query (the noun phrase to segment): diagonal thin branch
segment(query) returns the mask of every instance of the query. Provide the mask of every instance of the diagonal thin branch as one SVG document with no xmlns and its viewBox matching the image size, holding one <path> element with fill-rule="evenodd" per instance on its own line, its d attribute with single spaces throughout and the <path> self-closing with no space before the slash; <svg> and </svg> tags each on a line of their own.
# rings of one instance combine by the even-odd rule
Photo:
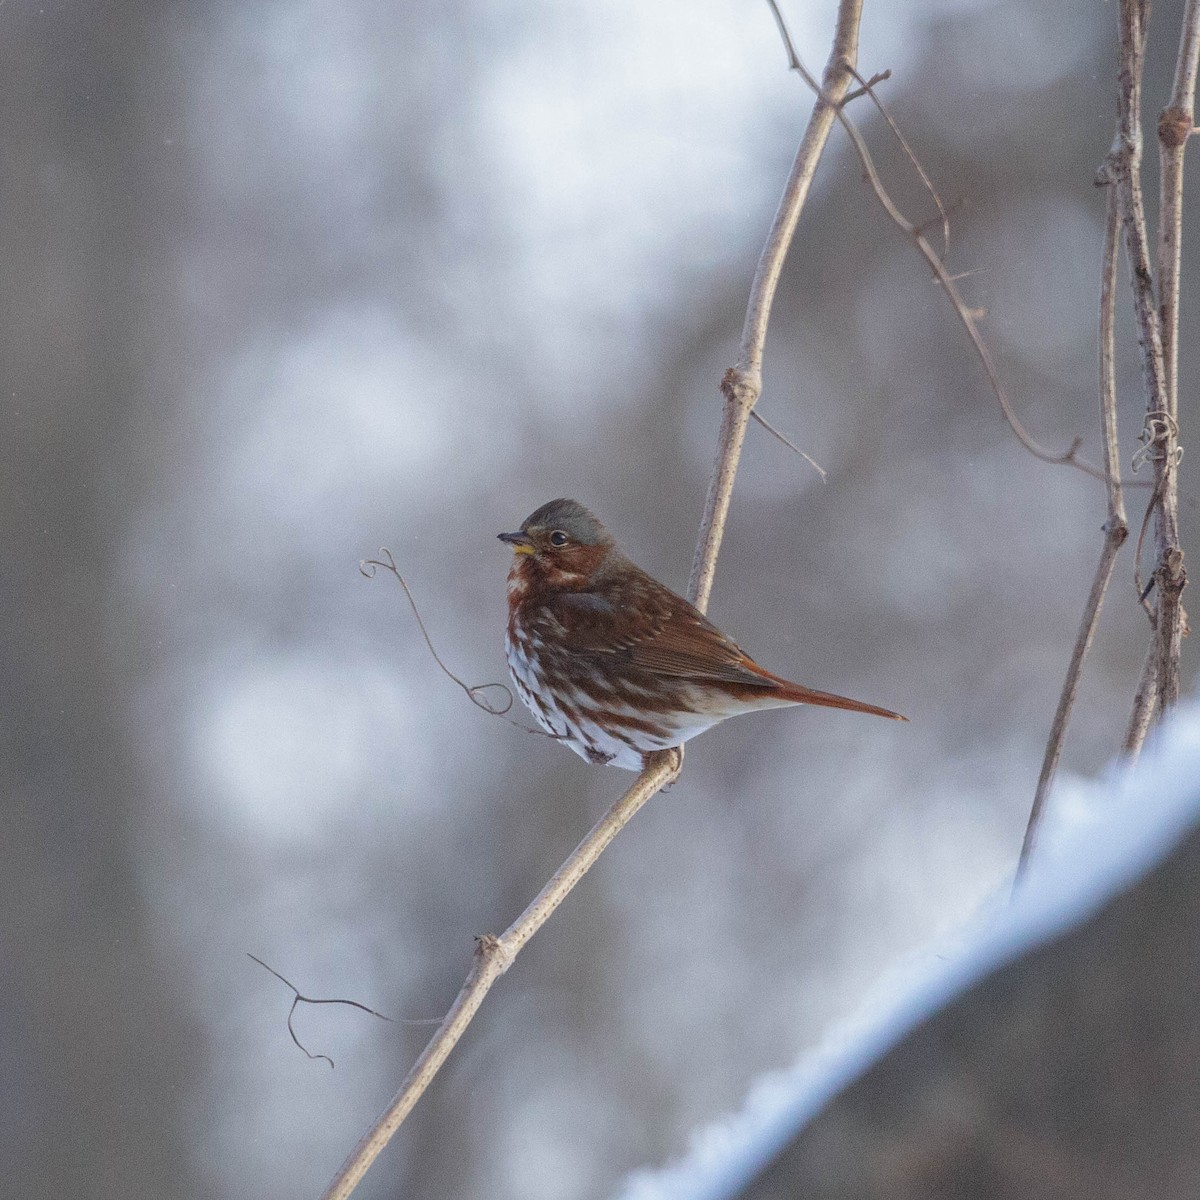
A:
<svg viewBox="0 0 1200 1200">
<path fill-rule="evenodd" d="M 819 475 L 823 483 L 827 481 L 827 472 L 814 459 L 801 449 L 784 434 L 766 419 L 757 408 L 752 411 L 752 419 L 781 443 L 803 458 Z"/>
<path fill-rule="evenodd" d="M 1109 185 L 1102 267 L 1099 330 L 1099 389 L 1108 515 L 1104 527 L 1104 541 L 1053 720 L 1016 870 L 1014 888 L 1022 880 L 1035 845 L 1046 801 L 1058 767 L 1069 719 L 1076 699 L 1084 662 L 1093 641 L 1105 596 L 1119 551 L 1129 534 L 1121 485 L 1117 422 L 1117 400 L 1115 354 L 1115 319 L 1120 233 L 1120 202 L 1115 187 Z"/>
<path fill-rule="evenodd" d="M 324 1194 L 323 1200 L 343 1200 L 351 1194 L 367 1169 L 398 1130 L 469 1025 L 493 984 L 512 964 L 517 954 L 596 861 L 600 854 L 643 804 L 678 775 L 682 753 L 668 750 L 648 756 L 655 760 L 594 828 L 518 919 L 501 936 L 485 935 L 477 939 L 474 963 L 444 1020 L 403 1081 L 391 1103 L 353 1151 Z"/>
<path fill-rule="evenodd" d="M 1030 435 L 1017 416 L 974 316 L 961 295 L 955 281 L 918 226 L 908 220 L 900 211 L 883 185 L 869 150 L 859 130 L 839 105 L 832 110 L 850 138 L 858 155 L 868 182 L 883 209 L 925 259 L 951 302 L 976 351 L 1007 422 L 1022 445 L 1036 457 L 1048 463 L 1073 466 L 1100 480 L 1106 479 L 1103 470 L 1077 456 L 1083 439 L 1076 438 L 1065 452 L 1056 453 L 1043 446 Z M 827 90 L 812 77 L 799 58 L 774 0 L 769 0 L 788 54 L 790 65 L 821 100 L 829 101 Z M 862 77 L 854 72 L 856 78 L 870 91 Z"/>
<path fill-rule="evenodd" d="M 875 89 L 876 78 L 862 82 L 861 92 L 868 94 L 917 173 L 926 191 L 936 206 L 942 230 L 943 247 L 940 258 L 945 259 L 949 252 L 950 230 L 949 215 L 936 188 L 890 112 L 878 95 Z M 856 74 L 856 78 L 862 78 Z"/>
<path fill-rule="evenodd" d="M 1157 639 L 1152 636 L 1149 643 L 1122 749 L 1130 767 L 1136 764 L 1144 741 L 1155 714 L 1157 699 Z"/>
<path fill-rule="evenodd" d="M 817 99 L 752 284 L 739 360 L 721 383 L 726 402 L 714 467 L 699 533 L 688 595 L 702 612 L 707 606 L 746 427 L 761 387 L 761 365 L 772 299 L 816 165 L 828 139 L 837 101 L 848 89 L 856 59 L 862 0 L 840 0 L 834 39 L 824 78 L 828 96 Z M 684 759 L 681 747 L 648 755 L 646 768 L 627 792 L 610 809 L 516 921 L 499 937 L 489 935 L 478 939 L 474 965 L 443 1022 L 407 1076 L 391 1103 L 355 1148 L 323 1194 L 323 1200 L 346 1200 L 417 1102 L 469 1024 L 493 984 L 594 863 L 613 838 L 651 797 L 677 777 Z"/>
</svg>

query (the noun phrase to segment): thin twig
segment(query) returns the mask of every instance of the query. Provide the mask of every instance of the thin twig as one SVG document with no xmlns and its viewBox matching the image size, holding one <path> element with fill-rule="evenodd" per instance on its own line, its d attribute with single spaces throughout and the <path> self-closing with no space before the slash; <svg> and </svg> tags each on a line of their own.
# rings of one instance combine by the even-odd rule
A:
<svg viewBox="0 0 1200 1200">
<path fill-rule="evenodd" d="M 920 252 L 946 293 L 974 346 L 1007 422 L 1023 446 L 1038 458 L 1052 464 L 1071 465 L 1100 480 L 1104 479 L 1104 471 L 1077 456 L 1083 439 L 1076 438 L 1065 452 L 1056 453 L 1045 448 L 1028 433 L 1017 416 L 971 309 L 966 305 L 952 277 L 919 228 L 902 214 L 883 185 L 869 150 L 856 125 L 839 106 L 834 113 L 851 139 L 873 192 L 886 213 Z M 826 93 L 799 59 L 773 0 L 767 0 L 775 12 L 792 68 L 819 97 L 826 98 Z"/>
<path fill-rule="evenodd" d="M 948 213 L 936 188 L 888 109 L 874 89 L 877 77 L 864 82 L 856 71 L 855 76 L 862 83 L 861 92 L 868 94 L 889 127 L 937 208 L 943 234 L 943 248 L 940 256 L 945 259 L 949 252 L 950 228 Z M 955 279 L 964 277 L 960 275 Z"/>
<path fill-rule="evenodd" d="M 1119 271 L 1120 205 L 1115 189 L 1110 183 L 1107 196 L 1105 238 L 1102 261 L 1100 309 L 1098 334 L 1100 415 L 1104 454 L 1108 516 L 1110 522 L 1126 525 L 1126 515 L 1122 491 L 1118 428 L 1116 350 L 1115 342 L 1116 298 Z"/>
<path fill-rule="evenodd" d="M 1148 646 L 1129 722 L 1123 744 L 1123 752 L 1129 766 L 1136 765 L 1144 741 L 1155 714 L 1157 698 L 1157 638 L 1152 636 Z"/>
<path fill-rule="evenodd" d="M 784 445 L 803 458 L 820 476 L 824 483 L 827 479 L 827 472 L 812 458 L 765 418 L 756 408 L 751 413 L 752 419 Z"/>
<path fill-rule="evenodd" d="M 965 206 L 964 197 L 959 197 L 944 209 L 944 217 L 948 220 L 949 216 Z M 918 232 L 923 233 L 935 224 L 941 222 L 942 216 L 929 218 L 915 226 Z M 978 268 L 974 271 L 961 272 L 953 278 L 958 279 L 983 270 L 983 268 Z M 944 238 L 948 238 L 948 230 L 943 228 Z"/>
<path fill-rule="evenodd" d="M 862 0 L 840 0 L 833 47 L 810 118 L 755 272 L 736 364 L 727 370 L 720 385 L 725 401 L 716 469 L 711 477 L 689 584 L 689 595 L 700 610 L 706 610 L 715 574 L 716 550 L 722 538 L 746 427 L 762 389 L 762 360 L 770 312 L 782 267 L 822 152 L 851 81 L 857 57 Z M 782 27 L 782 18 L 773 0 L 768 0 L 777 23 Z"/>
<path fill-rule="evenodd" d="M 499 937 L 488 935 L 478 940 L 474 965 L 446 1017 L 383 1114 L 354 1149 L 325 1192 L 322 1200 L 346 1200 L 430 1083 L 475 1014 L 494 982 L 506 971 L 520 951 L 576 885 L 615 836 L 651 797 L 679 776 L 683 759 L 682 747 L 647 755 L 645 770 L 597 824 L 519 918 Z M 761 388 L 761 364 L 771 302 L 807 190 L 832 125 L 832 112 L 825 100 L 817 100 L 752 285 L 739 364 L 726 373 L 726 405 L 714 467 L 701 525 L 688 595 L 701 611 L 706 610 L 749 414 Z M 844 96 L 856 57 L 862 0 L 840 0 L 835 34 L 825 80 L 831 95 Z"/>
<path fill-rule="evenodd" d="M 302 1003 L 317 1005 L 329 1004 L 344 1005 L 356 1008 L 382 1020 L 392 1022 L 391 1018 L 357 1001 L 346 999 L 312 998 L 304 995 L 284 976 L 255 955 L 247 951 L 247 956 L 281 982 L 293 992 L 293 999 L 286 1021 L 287 1028 L 293 1042 L 311 1060 L 322 1060 L 328 1062 L 332 1070 L 335 1066 L 334 1061 L 329 1055 L 312 1053 L 302 1044 L 294 1029 L 293 1018 L 296 1008 Z M 426 1021 L 405 1021 L 404 1024 L 428 1024 L 434 1022 Z"/>
<path fill-rule="evenodd" d="M 1093 641 L 1105 594 L 1112 575 L 1117 555 L 1128 533 L 1127 527 L 1106 522 L 1104 527 L 1105 537 L 1100 557 L 1085 606 L 1049 735 L 1016 870 L 1015 883 L 1019 884 L 1024 875 L 1036 843 L 1046 800 L 1059 763 L 1067 726 L 1076 698 L 1084 661 Z"/>
<path fill-rule="evenodd" d="M 1052 464 L 1073 466 L 1098 479 L 1104 480 L 1103 471 L 1077 455 L 1083 439 L 1075 438 L 1067 450 L 1057 453 L 1045 447 L 1030 435 L 1017 415 L 1001 379 L 990 350 L 979 328 L 974 311 L 968 307 L 955 282 L 942 261 L 919 229 L 901 213 L 883 186 L 867 146 L 856 126 L 842 113 L 842 122 L 859 156 L 869 183 L 879 202 L 893 222 L 902 230 L 928 264 L 946 294 L 971 341 L 1007 423 L 1023 446 L 1038 459 Z"/>
<path fill-rule="evenodd" d="M 1115 352 L 1115 318 L 1120 230 L 1120 204 L 1115 187 L 1109 187 L 1102 265 L 1099 328 L 1099 388 L 1101 425 L 1103 434 L 1107 508 L 1103 545 L 1050 731 L 1017 865 L 1014 887 L 1022 880 L 1035 845 L 1046 801 L 1057 770 L 1071 713 L 1076 699 L 1083 666 L 1095 635 L 1105 595 L 1119 551 L 1129 534 L 1120 479 L 1120 459 L 1118 442 Z"/>
<path fill-rule="evenodd" d="M 1148 583 L 1143 583 L 1141 571 L 1142 553 L 1146 533 L 1155 511 L 1159 495 L 1157 487 L 1149 499 L 1143 514 L 1135 547 L 1133 568 L 1135 594 L 1138 602 L 1143 608 L 1150 620 L 1153 629 L 1157 620 L 1157 615 L 1154 607 L 1148 603 L 1148 598 L 1154 587 L 1155 581 L 1153 577 Z"/>
</svg>

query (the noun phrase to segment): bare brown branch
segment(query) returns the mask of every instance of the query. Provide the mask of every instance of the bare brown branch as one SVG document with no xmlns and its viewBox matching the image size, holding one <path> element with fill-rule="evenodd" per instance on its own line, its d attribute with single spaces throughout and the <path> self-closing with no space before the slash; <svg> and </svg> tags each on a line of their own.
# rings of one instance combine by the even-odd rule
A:
<svg viewBox="0 0 1200 1200">
<path fill-rule="evenodd" d="M 676 749 L 648 756 L 654 760 L 623 797 L 610 809 L 516 921 L 501 936 L 485 935 L 477 939 L 474 963 L 446 1017 L 402 1083 L 394 1099 L 356 1147 L 324 1194 L 324 1200 L 343 1200 L 351 1194 L 375 1158 L 389 1142 L 430 1083 L 470 1023 L 495 981 L 505 973 L 527 941 L 536 933 L 642 805 L 677 776 L 683 755 Z"/>
<path fill-rule="evenodd" d="M 1057 770 L 1085 659 L 1093 641 L 1105 596 L 1120 548 L 1129 534 L 1121 485 L 1117 422 L 1117 403 L 1115 353 L 1115 318 L 1120 230 L 1120 203 L 1114 187 L 1109 188 L 1102 266 L 1099 329 L 1099 392 L 1108 514 L 1104 527 L 1104 541 L 1053 720 L 1016 870 L 1016 884 L 1022 879 L 1035 846 L 1045 806 Z"/>
<path fill-rule="evenodd" d="M 1114 325 L 1118 243 L 1123 230 L 1130 269 L 1147 406 L 1141 449 L 1134 457 L 1134 472 L 1146 461 L 1155 464 L 1155 485 L 1141 524 L 1134 559 L 1134 578 L 1139 600 L 1150 614 L 1154 637 L 1140 681 L 1124 744 L 1126 756 L 1136 759 L 1154 713 L 1167 711 L 1178 697 L 1181 640 L 1187 623 L 1179 600 L 1185 581 L 1178 529 L 1177 466 L 1179 459 L 1177 413 L 1178 307 L 1184 148 L 1194 126 L 1194 103 L 1200 46 L 1200 2 L 1187 0 L 1172 96 L 1158 120 L 1161 160 L 1160 233 L 1158 247 L 1159 304 L 1156 310 L 1141 182 L 1142 145 L 1140 104 L 1149 5 L 1139 0 L 1121 0 L 1119 24 L 1120 57 L 1118 133 L 1097 181 L 1109 187 L 1105 241 L 1100 331 L 1101 398 L 1108 508 L 1104 545 L 1050 734 L 1017 869 L 1018 882 L 1026 868 L 1058 761 L 1083 662 L 1092 639 L 1117 552 L 1127 536 L 1117 454 Z M 1151 584 L 1142 588 L 1140 569 L 1142 544 L 1151 515 L 1156 518 L 1157 561 Z M 1145 603 L 1152 588 L 1158 592 L 1154 610 Z"/>
<path fill-rule="evenodd" d="M 431 1082 L 495 982 L 594 863 L 613 838 L 651 797 L 679 776 L 683 760 L 682 747 L 648 755 L 646 769 L 598 823 L 529 906 L 502 935 L 479 938 L 474 965 L 447 1016 L 407 1076 L 391 1103 L 356 1147 L 323 1194 L 323 1200 L 346 1200 Z M 727 372 L 722 387 L 726 401 L 716 457 L 698 537 L 689 596 L 702 612 L 707 606 L 747 423 L 761 388 L 762 356 L 774 291 L 810 184 L 833 121 L 834 103 L 818 98 L 757 268 L 749 302 L 738 364 Z M 841 0 L 825 82 L 831 96 L 844 96 L 856 60 L 862 0 Z"/>
<path fill-rule="evenodd" d="M 1178 438 L 1173 392 L 1164 355 L 1164 335 L 1155 292 L 1141 183 L 1142 158 L 1141 93 L 1149 6 L 1139 0 L 1121 0 L 1119 15 L 1120 70 L 1117 138 L 1108 165 L 1121 199 L 1126 256 L 1129 263 L 1147 409 L 1146 440 L 1155 467 L 1155 568 L 1158 713 L 1165 716 L 1178 700 L 1179 668 L 1185 619 L 1180 597 L 1186 581 L 1179 532 L 1177 484 Z M 1160 246 L 1160 259 L 1167 259 L 1173 321 L 1177 321 L 1179 240 L 1182 215 L 1182 155 L 1185 138 L 1173 147 L 1163 146 L 1163 171 L 1173 169 L 1178 156 L 1179 177 L 1169 195 L 1164 193 L 1163 223 L 1170 228 Z M 1194 1 L 1188 4 L 1176 78 L 1177 96 L 1192 111 L 1196 79 L 1193 49 L 1198 36 Z M 1174 326 L 1169 337 L 1173 348 L 1177 336 Z"/>
<path fill-rule="evenodd" d="M 1178 417 L 1178 332 L 1184 184 L 1184 157 L 1187 142 L 1195 128 L 1195 98 L 1200 57 L 1200 0 L 1188 0 L 1185 10 L 1171 96 L 1159 117 L 1157 130 L 1160 144 L 1160 224 L 1158 244 L 1158 273 L 1160 300 L 1160 320 L 1169 413 Z"/>
<path fill-rule="evenodd" d="M 1164 378 L 1164 403 L 1160 406 L 1169 427 L 1163 442 L 1163 461 L 1157 476 L 1161 487 L 1156 534 L 1158 558 L 1155 575 L 1158 592 L 1157 622 L 1158 648 L 1157 682 L 1160 712 L 1165 713 L 1178 701 L 1181 643 L 1188 623 L 1180 599 L 1186 580 L 1179 529 L 1177 484 L 1178 444 L 1178 360 L 1179 306 L 1184 197 L 1184 160 L 1186 145 L 1195 128 L 1195 99 L 1200 58 L 1200 0 L 1186 0 L 1171 97 L 1159 116 L 1157 128 L 1160 146 L 1160 207 L 1157 255 L 1160 324 Z"/>
</svg>

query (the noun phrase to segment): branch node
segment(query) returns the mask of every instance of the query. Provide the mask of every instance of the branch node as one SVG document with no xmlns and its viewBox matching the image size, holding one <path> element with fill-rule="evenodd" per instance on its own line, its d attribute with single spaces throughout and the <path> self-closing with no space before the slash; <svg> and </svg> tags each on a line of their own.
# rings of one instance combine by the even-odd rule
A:
<svg viewBox="0 0 1200 1200">
<path fill-rule="evenodd" d="M 1106 187 L 1115 185 L 1119 181 L 1122 165 L 1122 159 L 1115 145 L 1106 156 L 1098 168 L 1093 182 L 1096 187 Z"/>
<path fill-rule="evenodd" d="M 1125 520 L 1117 515 L 1105 521 L 1101 528 L 1107 537 L 1113 540 L 1116 546 L 1122 545 L 1127 539 L 1129 535 L 1129 529 Z"/>
<path fill-rule="evenodd" d="M 747 410 L 752 410 L 761 393 L 761 376 L 756 372 L 735 366 L 727 369 L 721 381 L 720 389 L 727 402 Z"/>
<path fill-rule="evenodd" d="M 1158 137 L 1165 150 L 1172 151 L 1182 146 L 1194 131 L 1192 114 L 1178 106 L 1167 106 L 1160 114 L 1157 126 Z"/>
<path fill-rule="evenodd" d="M 1170 547 L 1165 551 L 1155 571 L 1158 585 L 1160 589 L 1173 591 L 1177 593 L 1182 591 L 1186 583 L 1186 572 L 1184 568 L 1184 553 L 1180 548 Z"/>
<path fill-rule="evenodd" d="M 516 957 L 515 952 L 501 937 L 493 934 L 485 934 L 476 936 L 476 957 L 481 965 L 489 964 L 495 966 L 497 975 L 502 975 L 509 969 Z"/>
<path fill-rule="evenodd" d="M 874 74 L 859 87 L 847 93 L 839 107 L 843 108 L 854 100 L 872 93 L 873 88 L 878 84 L 891 79 L 892 73 L 890 68 Z"/>
</svg>

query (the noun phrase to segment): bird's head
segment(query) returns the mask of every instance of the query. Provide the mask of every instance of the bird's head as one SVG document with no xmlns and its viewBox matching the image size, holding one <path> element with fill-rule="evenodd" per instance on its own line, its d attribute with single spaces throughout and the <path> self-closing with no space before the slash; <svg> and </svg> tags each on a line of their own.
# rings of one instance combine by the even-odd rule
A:
<svg viewBox="0 0 1200 1200">
<path fill-rule="evenodd" d="M 510 580 L 522 585 L 523 589 L 578 590 L 584 589 L 615 547 L 615 541 L 598 519 L 578 501 L 563 498 L 546 503 L 530 515 L 516 532 L 498 534 L 499 539 L 511 545 L 515 555 Z"/>
</svg>

